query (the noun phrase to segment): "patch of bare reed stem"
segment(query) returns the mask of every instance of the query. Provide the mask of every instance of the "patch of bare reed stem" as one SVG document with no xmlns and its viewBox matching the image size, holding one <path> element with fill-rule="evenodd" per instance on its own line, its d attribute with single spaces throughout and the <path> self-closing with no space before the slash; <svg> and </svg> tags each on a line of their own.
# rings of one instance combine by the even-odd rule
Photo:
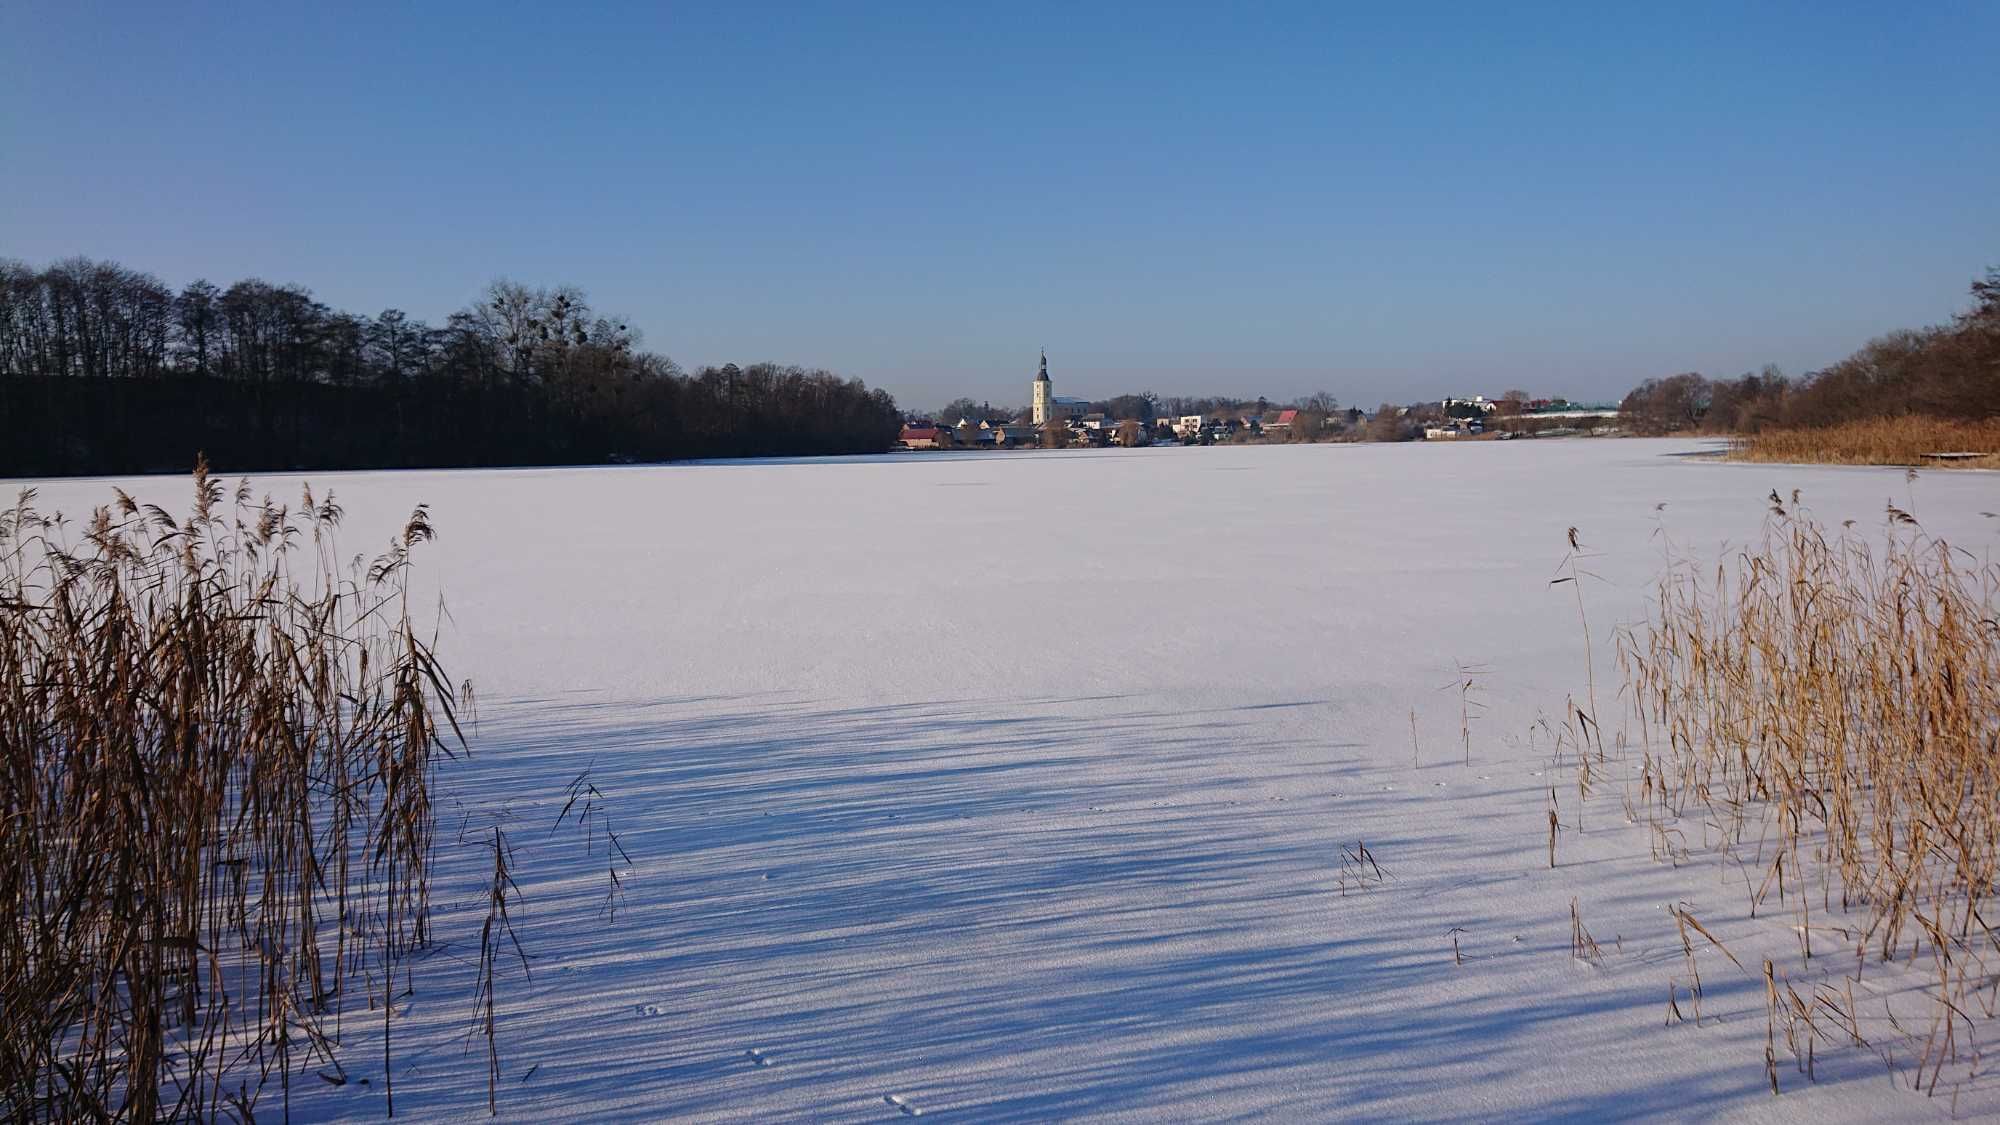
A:
<svg viewBox="0 0 2000 1125">
<path fill-rule="evenodd" d="M 230 504 L 202 465 L 187 518 L 120 494 L 81 527 L 35 511 L 32 491 L 0 515 L 0 930 L 0 1108 L 9 1120 L 251 1119 L 314 1067 L 332 1083 L 346 1080 L 332 1048 L 363 1016 L 383 1034 L 379 1092 L 394 1112 L 388 1065 L 397 996 L 408 991 L 408 957 L 429 941 L 435 767 L 459 742 L 449 679 L 410 620 L 408 551 L 432 533 L 422 508 L 373 566 L 340 568 L 334 550 L 340 507 L 307 491 L 296 510 L 252 500 L 245 485 Z"/>
<path fill-rule="evenodd" d="M 2000 626 L 1995 610 L 2000 571 L 1925 534 L 1907 514 L 1892 508 L 1884 540 L 1873 544 L 1851 532 L 1834 534 L 1775 499 L 1763 540 L 1712 570 L 1679 564 L 1661 580 L 1651 622 L 1620 634 L 1619 656 L 1645 739 L 1634 813 L 1659 832 L 1691 812 L 1711 826 L 1709 844 L 1744 863 L 1753 912 L 1774 907 L 1795 916 L 1801 959 L 1851 952 L 1857 978 L 1870 958 L 1907 964 L 1931 982 L 1932 1026 L 1916 1036 L 1915 1085 L 1935 1093 L 1940 1069 L 1972 1041 L 1973 1017 L 1995 1015 L 2000 937 L 1991 929 L 1996 875 L 2000 873 Z M 1850 988 L 1804 1001 L 1765 965 L 1773 1032 L 1783 1029 L 1803 1072 L 1811 1072 L 1814 1039 L 1862 1041 Z M 1679 912 L 1697 1021 L 1701 991 L 1683 911 Z"/>
</svg>

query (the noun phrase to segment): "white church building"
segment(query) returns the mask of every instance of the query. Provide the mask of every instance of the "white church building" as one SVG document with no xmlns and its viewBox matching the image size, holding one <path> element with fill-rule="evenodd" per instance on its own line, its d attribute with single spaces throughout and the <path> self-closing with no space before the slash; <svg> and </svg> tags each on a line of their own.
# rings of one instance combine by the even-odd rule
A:
<svg viewBox="0 0 2000 1125">
<path fill-rule="evenodd" d="M 1088 407 L 1088 400 L 1070 397 L 1055 396 L 1048 370 L 1045 350 L 1041 354 L 1040 369 L 1032 385 L 1032 419 L 1034 426 L 1042 426 L 1054 420 L 1065 420 L 1083 415 Z"/>
</svg>

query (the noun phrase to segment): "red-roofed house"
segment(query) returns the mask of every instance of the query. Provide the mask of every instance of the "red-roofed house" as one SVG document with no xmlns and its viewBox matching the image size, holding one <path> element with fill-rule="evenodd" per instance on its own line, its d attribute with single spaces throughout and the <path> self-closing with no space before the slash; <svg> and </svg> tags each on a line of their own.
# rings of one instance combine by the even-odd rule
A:
<svg viewBox="0 0 2000 1125">
<path fill-rule="evenodd" d="M 951 447 L 954 442 L 954 435 L 949 428 L 933 425 L 904 424 L 899 437 L 900 444 L 909 449 L 938 449 Z"/>
</svg>

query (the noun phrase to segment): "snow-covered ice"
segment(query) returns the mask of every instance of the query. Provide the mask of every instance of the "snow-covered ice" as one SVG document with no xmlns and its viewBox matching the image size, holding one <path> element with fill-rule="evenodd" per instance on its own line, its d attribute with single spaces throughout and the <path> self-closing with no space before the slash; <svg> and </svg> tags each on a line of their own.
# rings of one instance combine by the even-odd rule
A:
<svg viewBox="0 0 2000 1125">
<path fill-rule="evenodd" d="M 1702 1025 L 1663 1026 L 1669 980 L 1683 974 L 1669 903 L 1686 903 L 1734 949 L 1798 956 L 1787 916 L 1749 918 L 1740 874 L 1708 858 L 1660 865 L 1611 792 L 1586 808 L 1547 869 L 1545 807 L 1553 784 L 1573 826 L 1575 788 L 1536 728 L 1586 692 L 1584 645 L 1570 586 L 1549 586 L 1573 526 L 1593 555 L 1584 589 L 1606 718 L 1616 718 L 1611 628 L 1639 616 L 1667 544 L 1705 559 L 1758 533 L 1772 492 L 1794 490 L 1823 522 L 1877 525 L 1892 498 L 1936 534 L 1984 555 L 2000 535 L 2000 475 L 1726 464 L 1688 458 L 1695 441 L 1582 440 L 1446 445 L 1213 448 L 504 471 L 310 475 L 348 508 L 344 549 L 372 553 L 418 502 L 430 503 L 440 537 L 417 557 L 449 605 L 442 654 L 480 699 L 471 759 L 447 767 L 440 935 L 396 1032 L 398 1116 L 485 1117 L 484 1052 L 466 1047 L 483 860 L 457 829 L 500 821 L 518 849 L 519 929 L 535 974 L 500 981 L 501 1117 L 513 1120 L 1050 1120 L 1711 1118 L 1840 1121 L 1947 1118 L 1949 1098 L 1923 1098 L 1869 1050 L 1821 1053 L 1816 1084 L 1782 1064 L 1785 1093 L 1773 1099 L 1763 1071 L 1763 981 L 1712 957 Z M 587 767 L 632 864 L 610 915 L 603 838 L 554 823 L 568 783 Z M 380 1082 L 295 1089 L 300 1119 L 379 1118 Z M 103 481 L 39 482 L 41 507 L 80 516 L 111 494 Z M 1959 1117 L 2000 1112 L 2000 1094 L 1983 1075 L 1958 1087 Z M 1465 764 L 1458 668 L 1485 668 Z M 185 481 L 117 481 L 142 500 L 184 509 Z M 1571 899 L 1603 952 L 1599 965 L 1570 956 Z M 381 1065 L 364 1035 L 342 1057 L 358 1079 Z M 301 478 L 268 475 L 252 487 L 291 501 Z M 1871 965 L 1866 993 L 1907 987 Z"/>
</svg>

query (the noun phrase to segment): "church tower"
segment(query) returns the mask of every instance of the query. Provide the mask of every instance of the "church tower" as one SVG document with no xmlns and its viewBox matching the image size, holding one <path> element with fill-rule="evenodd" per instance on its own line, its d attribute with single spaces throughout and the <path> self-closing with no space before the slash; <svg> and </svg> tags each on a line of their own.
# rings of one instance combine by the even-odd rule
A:
<svg viewBox="0 0 2000 1125">
<path fill-rule="evenodd" d="M 1033 424 L 1039 427 L 1045 425 L 1051 420 L 1053 403 L 1052 384 L 1047 368 L 1046 353 L 1044 349 L 1041 356 L 1040 370 L 1032 385 L 1032 412 Z"/>
</svg>

